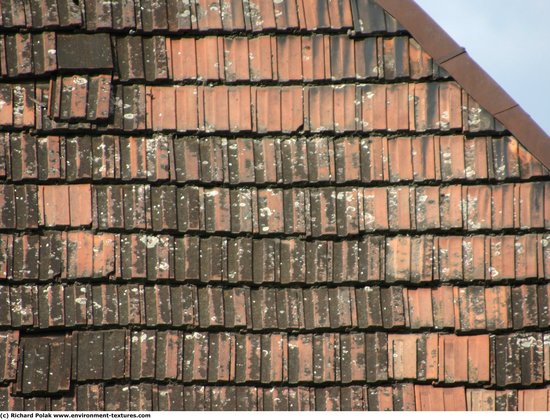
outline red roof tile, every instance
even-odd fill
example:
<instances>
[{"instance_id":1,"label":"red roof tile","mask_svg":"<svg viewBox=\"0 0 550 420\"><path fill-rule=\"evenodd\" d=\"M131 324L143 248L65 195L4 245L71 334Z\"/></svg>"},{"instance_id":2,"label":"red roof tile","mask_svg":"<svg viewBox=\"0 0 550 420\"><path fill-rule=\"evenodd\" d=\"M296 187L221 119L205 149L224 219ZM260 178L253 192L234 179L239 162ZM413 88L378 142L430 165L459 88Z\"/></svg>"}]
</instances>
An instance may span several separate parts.
<instances>
[{"instance_id":1,"label":"red roof tile","mask_svg":"<svg viewBox=\"0 0 550 420\"><path fill-rule=\"evenodd\" d=\"M503 410L548 409L550 237L548 155L540 145L546 139L517 106L497 89L494 102L475 79L488 82L453 41L444 36L412 2L388 0L332 1L327 0L178 2L174 0L118 2L44 0L17 7L12 0L0 1L0 22L7 32L0 37L0 125L0 238L0 307L0 406L2 410Z\"/></svg>"}]
</instances>

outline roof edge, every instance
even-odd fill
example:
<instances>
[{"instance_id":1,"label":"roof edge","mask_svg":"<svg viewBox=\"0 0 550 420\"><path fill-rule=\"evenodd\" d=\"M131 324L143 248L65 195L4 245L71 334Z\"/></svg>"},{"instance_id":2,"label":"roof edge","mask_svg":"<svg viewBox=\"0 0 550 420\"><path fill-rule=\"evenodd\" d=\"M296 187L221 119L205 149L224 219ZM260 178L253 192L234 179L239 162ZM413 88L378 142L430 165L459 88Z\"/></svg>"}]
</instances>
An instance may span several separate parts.
<instances>
[{"instance_id":1,"label":"roof edge","mask_svg":"<svg viewBox=\"0 0 550 420\"><path fill-rule=\"evenodd\" d=\"M496 81L471 58L464 48L460 47L444 29L440 26L413 0L375 0L375 2L395 18L419 43L428 54L443 68L484 108L509 130L525 148L535 156L546 168L550 169L550 137L517 103Z\"/></svg>"}]
</instances>

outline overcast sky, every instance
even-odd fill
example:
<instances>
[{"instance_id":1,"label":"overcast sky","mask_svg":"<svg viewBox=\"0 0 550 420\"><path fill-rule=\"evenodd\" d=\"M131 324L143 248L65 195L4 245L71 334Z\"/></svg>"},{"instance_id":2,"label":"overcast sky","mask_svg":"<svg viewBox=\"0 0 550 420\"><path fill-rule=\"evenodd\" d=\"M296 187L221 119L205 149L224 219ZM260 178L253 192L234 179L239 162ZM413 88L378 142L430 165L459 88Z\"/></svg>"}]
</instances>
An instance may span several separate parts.
<instances>
[{"instance_id":1,"label":"overcast sky","mask_svg":"<svg viewBox=\"0 0 550 420\"><path fill-rule=\"evenodd\" d=\"M550 0L416 0L460 45L466 48L471 57L481 65L533 118L550 135L550 37L547 30L550 20Z\"/></svg>"}]
</instances>

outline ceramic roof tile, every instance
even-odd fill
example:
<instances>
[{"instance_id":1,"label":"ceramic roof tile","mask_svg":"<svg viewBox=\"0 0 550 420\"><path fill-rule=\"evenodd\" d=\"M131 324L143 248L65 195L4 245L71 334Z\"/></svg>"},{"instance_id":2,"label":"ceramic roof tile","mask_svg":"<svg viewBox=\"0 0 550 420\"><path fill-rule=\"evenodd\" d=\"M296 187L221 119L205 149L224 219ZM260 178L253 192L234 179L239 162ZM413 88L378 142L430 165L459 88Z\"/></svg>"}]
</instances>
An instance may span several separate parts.
<instances>
[{"instance_id":1,"label":"ceramic roof tile","mask_svg":"<svg viewBox=\"0 0 550 420\"><path fill-rule=\"evenodd\" d=\"M2 364L0 377L2 381L12 381L16 379L16 365L10 362L18 358L19 346L19 332L17 331L3 333L0 337Z\"/></svg>"},{"instance_id":2,"label":"ceramic roof tile","mask_svg":"<svg viewBox=\"0 0 550 420\"><path fill-rule=\"evenodd\" d=\"M18 391L30 394L37 392L42 392L48 394L53 394L62 390L68 390L70 385L71 349L71 337L61 335L41 338L25 337L21 337L21 360L25 360L25 364L19 363L17 377L16 387ZM41 364L45 362L45 367Z\"/></svg>"},{"instance_id":3,"label":"ceramic roof tile","mask_svg":"<svg viewBox=\"0 0 550 420\"><path fill-rule=\"evenodd\" d=\"M418 411L466 411L466 399L464 387L439 388L423 385L415 385L416 409Z\"/></svg>"},{"instance_id":4,"label":"ceramic roof tile","mask_svg":"<svg viewBox=\"0 0 550 420\"><path fill-rule=\"evenodd\" d=\"M29 13L30 12L28 3L23 6L25 7L19 7L15 2L11 0L7 0L2 3L2 24L7 27L20 27L31 26L30 16ZM27 19L29 20L27 23Z\"/></svg>"},{"instance_id":5,"label":"ceramic roof tile","mask_svg":"<svg viewBox=\"0 0 550 420\"><path fill-rule=\"evenodd\" d=\"M93 34L87 35L83 34L77 35L63 35L59 34L57 38L58 64L59 69L72 71L79 70L110 70L113 66L113 62L111 54L105 54L105 51L111 51L110 37L106 34ZM90 53L76 59L71 53L73 50L84 50Z\"/></svg>"},{"instance_id":6,"label":"ceramic roof tile","mask_svg":"<svg viewBox=\"0 0 550 420\"><path fill-rule=\"evenodd\" d=\"M8 106L3 106L0 122L1 126L10 126L20 128L30 127L34 125L35 115L35 107L33 95L34 87L33 83L30 82L16 84L4 84L0 85L0 93L2 100Z\"/></svg>"},{"instance_id":7,"label":"ceramic roof tile","mask_svg":"<svg viewBox=\"0 0 550 420\"><path fill-rule=\"evenodd\" d=\"M0 39L0 72L6 79L0 88L0 246L0 301L9 309L0 315L0 408L20 409L199 410L259 409L266 410L548 409L548 284L550 265L548 161L501 111L506 128L491 114L505 99L491 103L473 91L451 64L441 63L444 52L455 47L448 39L435 49L405 16L403 27L390 13L392 0L331 1L327 0L179 2L173 0L116 2L45 0L16 7L12 0L1 0L0 13L6 32ZM89 51L82 58L73 51Z\"/></svg>"}]
</instances>

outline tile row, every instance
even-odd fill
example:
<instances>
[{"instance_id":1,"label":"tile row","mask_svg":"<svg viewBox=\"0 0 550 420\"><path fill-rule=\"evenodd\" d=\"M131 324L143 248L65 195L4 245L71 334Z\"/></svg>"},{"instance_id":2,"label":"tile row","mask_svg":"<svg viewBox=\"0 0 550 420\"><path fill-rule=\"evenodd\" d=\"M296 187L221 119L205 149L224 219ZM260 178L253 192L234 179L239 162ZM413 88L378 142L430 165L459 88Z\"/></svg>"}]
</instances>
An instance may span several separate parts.
<instances>
[{"instance_id":1,"label":"tile row","mask_svg":"<svg viewBox=\"0 0 550 420\"><path fill-rule=\"evenodd\" d=\"M487 287L479 286L457 287L447 286L413 289L399 286L335 287L296 288L200 287L193 285L172 285L56 283L45 285L0 286L0 303L5 309L0 317L0 327L33 329L123 326L197 328L243 330L314 331L350 329L437 330L454 330L458 332L520 330L550 327L548 308L550 304L550 288L549 284Z\"/></svg>"},{"instance_id":2,"label":"tile row","mask_svg":"<svg viewBox=\"0 0 550 420\"><path fill-rule=\"evenodd\" d=\"M290 189L224 188L205 188L196 186L104 185L78 184L60 185L0 184L0 229L29 229L41 227L86 226L102 230L139 230L221 233L271 235L303 235L307 237L350 236L366 232L399 231L464 230L470 232L485 230L521 229L525 230L550 228L550 182L465 186L381 187L372 188L350 187L294 188Z\"/></svg>"},{"instance_id":3,"label":"tile row","mask_svg":"<svg viewBox=\"0 0 550 420\"><path fill-rule=\"evenodd\" d=\"M200 38L167 38L159 36L148 38L129 36L116 38L116 64L121 81L144 80L149 82L165 80L182 81L192 80L209 81L244 82L276 81L281 82L298 81L383 79L387 80L435 78L447 77L446 73L440 69L413 39L405 36L390 38L375 37L359 39L343 35L317 35L308 36L290 35L266 35L252 38L207 36ZM144 59L146 57L155 57L155 62Z\"/></svg>"},{"instance_id":4,"label":"tile row","mask_svg":"<svg viewBox=\"0 0 550 420\"><path fill-rule=\"evenodd\" d=\"M248 386L221 386L141 383L137 384L77 384L64 396L43 397L13 396L13 387L0 387L0 409L4 411L69 411L73 410L110 411L200 411L204 410L223 411L420 411L548 411L550 407L550 394L548 388L511 390L494 390L477 388L453 387L438 387L430 385L397 384L390 386L363 386L357 385L338 387L276 386L270 387Z\"/></svg>"},{"instance_id":5,"label":"tile row","mask_svg":"<svg viewBox=\"0 0 550 420\"><path fill-rule=\"evenodd\" d=\"M148 0L130 0L122 2L114 0L88 0L77 2L70 0L61 0L41 2L26 0L16 3L12 0L2 0L1 4L0 25L7 29L40 29L61 28L68 29L77 28L87 31L136 31L145 33L164 32L214 31L235 32L287 31L344 30L355 28L360 33L383 32L395 32L404 30L396 21L372 0L361 0L357 3L349 0L335 2L327 0L290 0L283 2L268 0L255 0L248 2L229 0L191 0L183 2L175 0L159 0L154 3Z\"/></svg>"},{"instance_id":6,"label":"tile row","mask_svg":"<svg viewBox=\"0 0 550 420\"><path fill-rule=\"evenodd\" d=\"M88 231L48 232L38 235L0 235L0 278L17 281L28 280L79 279L141 279L166 281L170 280L207 283L282 284L315 284L359 282L406 283L496 281L550 279L550 239L547 235L529 234L518 236L509 235L489 236L397 236L393 237L367 236L359 240L334 241L306 241L298 238L278 239L229 238L216 236L201 238L195 236L175 237L167 235L93 233Z\"/></svg>"},{"instance_id":7,"label":"tile row","mask_svg":"<svg viewBox=\"0 0 550 420\"><path fill-rule=\"evenodd\" d=\"M265 35L251 38L244 36L231 37L213 36L177 38L160 36L144 37L137 35L109 37L104 34L57 34L53 32L17 33L0 36L0 75L11 78L40 75L61 71L101 72L115 69L120 81L138 80L150 82L163 80L184 81L190 80L239 82L280 81L278 82L357 79L409 79L438 78L447 76L422 49L416 41L406 36L387 38L377 37L361 38L351 38L347 35ZM86 48L91 55L78 60L66 53L68 48ZM109 53L112 41L115 60Z\"/></svg>"},{"instance_id":8,"label":"tile row","mask_svg":"<svg viewBox=\"0 0 550 420\"><path fill-rule=\"evenodd\" d=\"M168 135L156 135L149 137L98 136L62 137L57 136L39 137L23 134L0 134L0 177L12 181L102 181L107 180L241 185L245 184L276 185L383 183L410 181L421 183L433 181L452 182L463 180L467 181L525 179L547 176L549 171L513 137L478 137L448 136L341 138L309 137L269 138L175 137Z\"/></svg>"},{"instance_id":9,"label":"tile row","mask_svg":"<svg viewBox=\"0 0 550 420\"><path fill-rule=\"evenodd\" d=\"M501 386L524 386L541 385L550 381L550 336L539 333L522 333L494 336L485 335L463 336L444 334L329 333L288 335L280 332L271 334L213 333L145 330L135 331L118 329L102 331L76 331L71 334L46 336L21 336L18 348L14 344L18 339L18 332L1 333L2 359L20 361L4 371L3 381L15 381L15 391L26 395L36 393L54 394L69 390L72 382L105 381L130 379L134 381L145 380L245 384L258 384L285 383L289 384L372 383L391 381L416 381L447 384L463 383Z\"/></svg>"},{"instance_id":10,"label":"tile row","mask_svg":"<svg viewBox=\"0 0 550 420\"><path fill-rule=\"evenodd\" d=\"M145 98L145 104L135 107L135 98L123 112L115 107L113 127L124 130L149 129L157 131L254 132L261 133L278 132L287 133L302 131L317 133L326 131L340 133L359 131L363 132L384 131L414 131L439 130L445 132L453 130L478 131L476 126L468 124L468 116L473 110L467 106L469 98L455 82L409 83L358 85L290 86L255 87L245 86L154 86L132 85L116 89L116 97L122 91L134 89L134 97ZM127 98L125 94L123 104L127 105ZM492 125L496 128L500 125L492 121ZM492 117L484 116L486 120Z\"/></svg>"},{"instance_id":11,"label":"tile row","mask_svg":"<svg viewBox=\"0 0 550 420\"><path fill-rule=\"evenodd\" d=\"M94 93L90 83L73 88L73 81L85 79L80 76L68 76L55 83L37 82L0 84L0 100L5 103L0 111L0 127L21 128L35 127L39 131L77 129L120 130L127 131L144 130L190 132L253 132L257 133L332 132L336 133L361 132L400 132L404 131L423 132L431 130L446 132L461 130L467 132L504 131L503 127L476 103L454 82L325 85L317 86L260 86L224 85L210 86L182 85L172 86L112 85L113 94L109 106L103 101L88 108L84 116L83 105L73 108L71 104L86 103L87 96ZM97 113L101 110L112 110L108 120L98 119ZM65 121L56 122L49 117L58 113ZM60 90L60 97L56 97L56 88L65 84L70 88Z\"/></svg>"},{"instance_id":12,"label":"tile row","mask_svg":"<svg viewBox=\"0 0 550 420\"><path fill-rule=\"evenodd\" d=\"M101 230L139 230L247 234L270 235L303 235L316 238L334 236L346 237L366 232L401 231L461 230L468 231L515 229L528 230L550 228L550 182L534 182L521 184L432 186L412 187L407 186L367 188L359 187L335 187L282 189L276 188L259 189L254 187L238 188L206 188L195 186L105 185L78 184L58 185L4 184L0 186L0 229L25 229L43 227L86 226Z\"/></svg>"}]
</instances>

